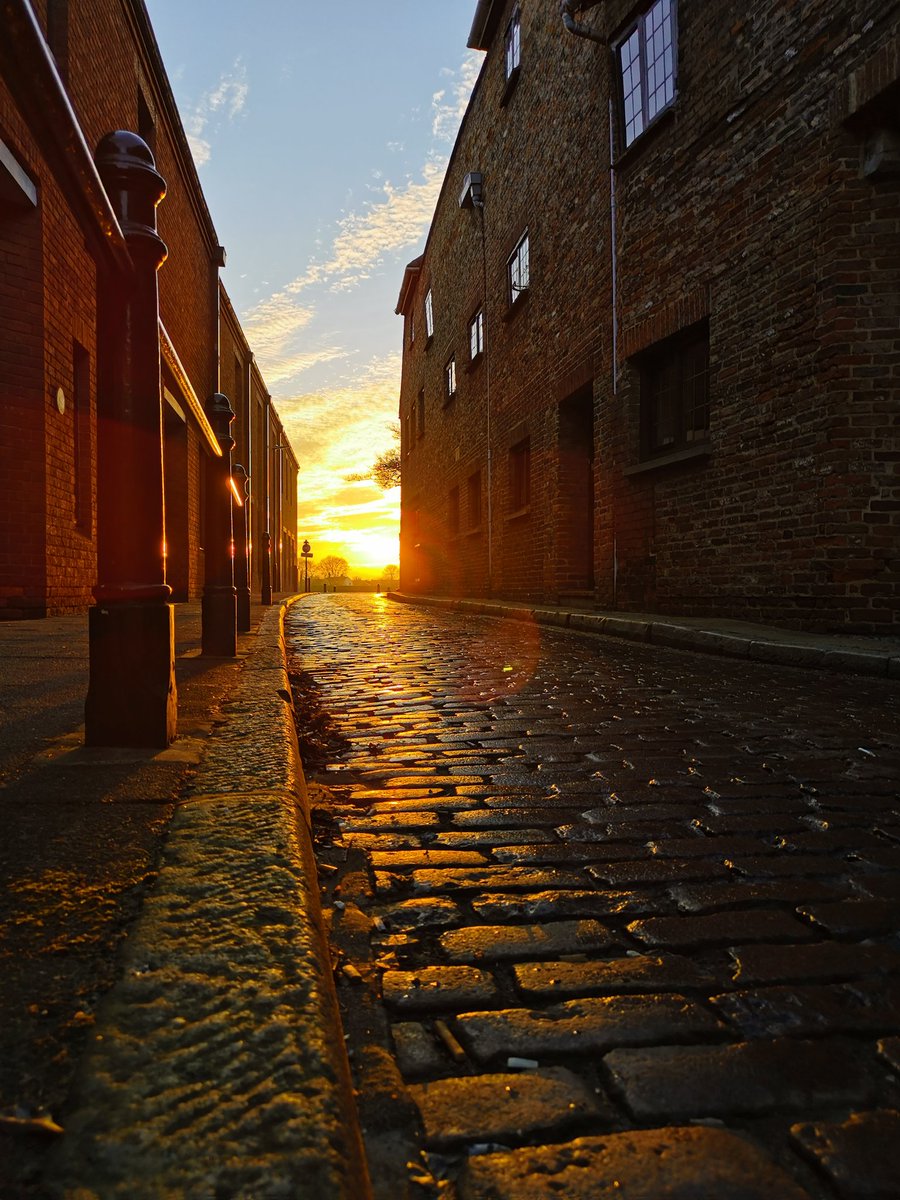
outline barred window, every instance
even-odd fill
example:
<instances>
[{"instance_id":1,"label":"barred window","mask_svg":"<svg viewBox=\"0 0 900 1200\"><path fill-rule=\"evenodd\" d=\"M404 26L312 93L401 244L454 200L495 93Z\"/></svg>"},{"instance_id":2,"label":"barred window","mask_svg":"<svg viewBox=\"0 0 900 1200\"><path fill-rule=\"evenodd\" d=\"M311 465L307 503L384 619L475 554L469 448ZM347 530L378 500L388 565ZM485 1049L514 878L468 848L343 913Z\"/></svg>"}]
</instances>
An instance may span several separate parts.
<instances>
[{"instance_id":1,"label":"barred window","mask_svg":"<svg viewBox=\"0 0 900 1200\"><path fill-rule=\"evenodd\" d=\"M708 330L705 324L659 344L640 357L641 383L640 396L642 435L642 453L645 458L689 448L709 439L709 399L708 376L709 345Z\"/></svg>"}]
</instances>

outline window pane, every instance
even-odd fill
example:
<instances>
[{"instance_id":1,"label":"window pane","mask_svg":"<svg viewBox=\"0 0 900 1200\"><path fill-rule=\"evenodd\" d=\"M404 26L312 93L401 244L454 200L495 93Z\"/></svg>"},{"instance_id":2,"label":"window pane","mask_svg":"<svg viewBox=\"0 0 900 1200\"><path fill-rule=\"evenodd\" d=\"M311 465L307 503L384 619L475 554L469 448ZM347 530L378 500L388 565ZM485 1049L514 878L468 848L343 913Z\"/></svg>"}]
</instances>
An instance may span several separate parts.
<instances>
[{"instance_id":1,"label":"window pane","mask_svg":"<svg viewBox=\"0 0 900 1200\"><path fill-rule=\"evenodd\" d=\"M687 442L706 438L709 426L708 377L708 361L707 344L703 342L690 347L684 353L682 369L682 380L685 435Z\"/></svg>"},{"instance_id":2,"label":"window pane","mask_svg":"<svg viewBox=\"0 0 900 1200\"><path fill-rule=\"evenodd\" d=\"M516 9L507 28L505 38L505 75L508 80L520 63L521 29L519 9Z\"/></svg>"},{"instance_id":3,"label":"window pane","mask_svg":"<svg viewBox=\"0 0 900 1200\"><path fill-rule=\"evenodd\" d=\"M619 49L619 55L622 74L622 89L626 134L626 145L630 145L633 140L643 129L643 122L641 110L640 32L637 27Z\"/></svg>"},{"instance_id":4,"label":"window pane","mask_svg":"<svg viewBox=\"0 0 900 1200\"><path fill-rule=\"evenodd\" d=\"M649 443L651 449L656 450L672 445L677 439L676 364L670 360L657 366L651 371L650 384Z\"/></svg>"}]
</instances>

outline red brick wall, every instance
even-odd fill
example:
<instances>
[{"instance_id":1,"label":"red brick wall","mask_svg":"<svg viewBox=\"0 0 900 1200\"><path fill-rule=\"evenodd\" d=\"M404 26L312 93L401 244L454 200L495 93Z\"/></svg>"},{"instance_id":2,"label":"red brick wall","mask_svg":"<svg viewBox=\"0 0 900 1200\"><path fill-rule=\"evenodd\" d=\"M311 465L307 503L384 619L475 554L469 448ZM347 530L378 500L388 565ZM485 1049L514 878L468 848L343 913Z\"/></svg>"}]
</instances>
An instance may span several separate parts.
<instances>
[{"instance_id":1,"label":"red brick wall","mask_svg":"<svg viewBox=\"0 0 900 1200\"><path fill-rule=\"evenodd\" d=\"M0 221L0 353L0 473L5 482L5 500L0 509L0 616L43 616L45 573L44 477L43 433L49 399L44 397L42 348L44 314L43 309L40 221L37 211L24 208L15 214L5 213ZM19 130L21 140L11 138L5 121L0 126L0 138L20 151L26 150L23 131ZM3 118L10 112L5 93L0 89Z\"/></svg>"},{"instance_id":2,"label":"red brick wall","mask_svg":"<svg viewBox=\"0 0 900 1200\"><path fill-rule=\"evenodd\" d=\"M614 80L610 46L635 6L628 0L592 8L583 19L608 40L607 47L566 34L554 6L522 0L522 68L516 87L504 97L502 34L489 53L451 162L412 301L418 340L404 351L400 418L426 389L426 435L413 441L404 460L404 510L419 509L423 548L414 571L406 539L402 585L466 590L551 599L577 583L560 444L559 404L587 382L594 393L594 565L596 598L603 606L756 619L812 629L890 631L898 619L896 454L898 278L898 180L860 178L861 133L846 118L897 74L898 15L852 16L835 0L799 5L678 2L678 94L675 105L626 151L615 150L615 229L612 221L609 112ZM704 317L709 325L711 411L708 455L652 468L640 459L638 352ZM492 579L487 570L487 534L451 536L446 521L448 493L478 467L493 477ZM510 518L505 488L508 449L526 433L533 447L530 513ZM510 313L505 294L505 261L527 226L531 250L531 291ZM467 372L467 318L485 302L488 354ZM484 173L484 213L457 204L467 171ZM443 406L442 368L455 351L460 383L456 399ZM431 345L424 344L423 297L433 289L436 328Z\"/></svg>"},{"instance_id":3,"label":"red brick wall","mask_svg":"<svg viewBox=\"0 0 900 1200\"><path fill-rule=\"evenodd\" d=\"M0 135L40 190L38 208L24 205L4 212L0 224L0 328L0 370L4 382L0 425L0 470L7 486L0 532L0 619L79 611L88 605L95 572L94 531L95 495L91 473L86 480L86 519L76 520L74 341L86 350L90 365L87 393L82 397L88 414L78 430L81 464L95 462L95 334L94 325L95 267L84 248L84 237L53 177L45 170L37 150L5 87L0 93ZM63 409L60 413L56 397L61 388Z\"/></svg>"},{"instance_id":4,"label":"red brick wall","mask_svg":"<svg viewBox=\"0 0 900 1200\"><path fill-rule=\"evenodd\" d=\"M1 466L12 497L0 519L0 617L76 612L88 607L96 577L96 265L85 248L85 234L31 135L10 94L0 85L0 135L38 186L38 209L0 213L0 317L3 333L0 350L3 386ZM218 252L193 172L168 124L160 82L142 46L131 0L71 0L68 9L65 82L71 103L92 152L104 133L123 128L147 132L169 192L158 210L160 232L170 249L159 275L161 315L201 403L217 388ZM181 595L199 596L203 580L199 524L202 441L193 427L179 449L178 462L169 470L172 508L180 526L178 584ZM75 342L87 353L86 413L77 421L74 402ZM155 121L155 137L141 121L140 108ZM35 3L37 18L46 29L46 3ZM57 410L57 389L65 396L64 412ZM82 498L76 513L76 471Z\"/></svg>"}]
</instances>

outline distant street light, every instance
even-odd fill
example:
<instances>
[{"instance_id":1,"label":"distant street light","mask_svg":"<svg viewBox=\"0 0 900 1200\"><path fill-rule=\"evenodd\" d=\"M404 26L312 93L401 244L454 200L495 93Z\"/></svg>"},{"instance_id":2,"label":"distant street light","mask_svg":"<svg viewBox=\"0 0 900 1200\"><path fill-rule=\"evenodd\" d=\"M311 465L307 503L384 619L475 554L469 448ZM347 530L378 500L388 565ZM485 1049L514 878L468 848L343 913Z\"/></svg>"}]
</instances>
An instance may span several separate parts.
<instances>
[{"instance_id":1,"label":"distant street light","mask_svg":"<svg viewBox=\"0 0 900 1200\"><path fill-rule=\"evenodd\" d=\"M309 592L309 561L313 556L310 545L309 540L304 540L301 550L301 556L304 560L304 591Z\"/></svg>"}]
</instances>

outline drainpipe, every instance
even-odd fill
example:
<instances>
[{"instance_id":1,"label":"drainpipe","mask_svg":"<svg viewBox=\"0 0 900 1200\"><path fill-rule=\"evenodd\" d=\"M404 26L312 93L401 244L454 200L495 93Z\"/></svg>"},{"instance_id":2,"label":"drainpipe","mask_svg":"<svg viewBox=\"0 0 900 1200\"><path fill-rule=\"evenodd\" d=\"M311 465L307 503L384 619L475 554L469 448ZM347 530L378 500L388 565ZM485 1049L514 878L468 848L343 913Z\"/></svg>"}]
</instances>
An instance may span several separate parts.
<instances>
[{"instance_id":1,"label":"drainpipe","mask_svg":"<svg viewBox=\"0 0 900 1200\"><path fill-rule=\"evenodd\" d=\"M583 10L584 5L575 0L561 0L560 11L563 23L566 29L574 35L597 42L606 43L606 36L597 33L581 23L577 22L573 14Z\"/></svg>"},{"instance_id":2,"label":"drainpipe","mask_svg":"<svg viewBox=\"0 0 900 1200\"><path fill-rule=\"evenodd\" d=\"M617 218L614 158L614 117L612 99L609 104L609 187L611 235L610 239L611 255L612 358L612 394L617 395L618 372L617 355L618 324L617 319L617 252L616 229ZM607 38L575 20L574 13L582 11L583 5L577 0L561 0L560 13L564 26L571 34L599 43L606 44ZM618 609L618 565L615 503L613 499L612 510L613 559L613 608Z\"/></svg>"},{"instance_id":3,"label":"drainpipe","mask_svg":"<svg viewBox=\"0 0 900 1200\"><path fill-rule=\"evenodd\" d=\"M487 504L488 595L493 596L493 542L492 447L490 373L490 343L486 334L485 341L486 395L487 481L486 479ZM473 205L479 213L482 250L484 305L483 311L487 314L487 260L484 203L480 196L472 199Z\"/></svg>"}]
</instances>

